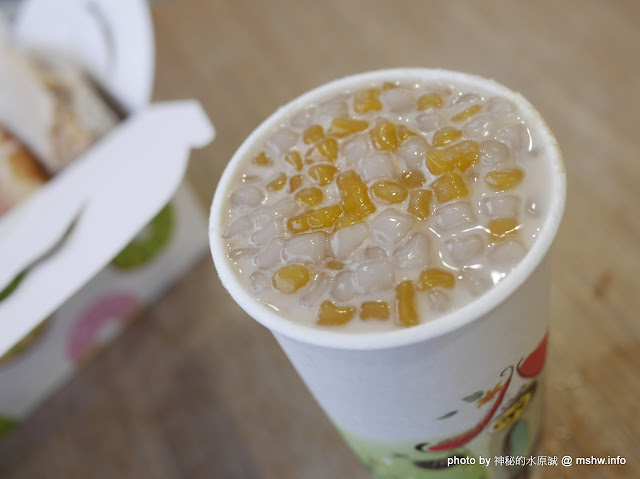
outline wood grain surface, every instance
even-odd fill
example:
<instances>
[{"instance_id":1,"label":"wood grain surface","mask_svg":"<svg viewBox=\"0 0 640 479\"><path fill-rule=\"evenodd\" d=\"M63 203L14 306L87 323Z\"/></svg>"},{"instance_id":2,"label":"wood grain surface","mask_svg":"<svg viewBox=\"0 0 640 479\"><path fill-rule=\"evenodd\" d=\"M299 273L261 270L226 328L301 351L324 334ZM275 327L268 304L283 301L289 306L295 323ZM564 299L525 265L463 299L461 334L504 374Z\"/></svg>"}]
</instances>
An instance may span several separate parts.
<instances>
[{"instance_id":1,"label":"wood grain surface","mask_svg":"<svg viewBox=\"0 0 640 479\"><path fill-rule=\"evenodd\" d=\"M198 97L218 129L214 144L193 154L188 175L206 209L222 169L243 138L281 104L326 81L359 71L398 66L446 67L492 77L525 95L541 112L560 142L568 170L568 200L564 222L554 247L551 317L552 332L547 370L546 411L542 452L554 456L624 456L627 465L544 467L545 478L640 478L640 157L640 27L640 3L634 0L426 1L163 0L153 4L157 49L156 100ZM268 332L247 318L224 292L208 255L109 347L90 362L0 445L0 477L15 479L38 478L232 478L287 479L368 478L366 470L358 464L306 390Z\"/></svg>"}]
</instances>

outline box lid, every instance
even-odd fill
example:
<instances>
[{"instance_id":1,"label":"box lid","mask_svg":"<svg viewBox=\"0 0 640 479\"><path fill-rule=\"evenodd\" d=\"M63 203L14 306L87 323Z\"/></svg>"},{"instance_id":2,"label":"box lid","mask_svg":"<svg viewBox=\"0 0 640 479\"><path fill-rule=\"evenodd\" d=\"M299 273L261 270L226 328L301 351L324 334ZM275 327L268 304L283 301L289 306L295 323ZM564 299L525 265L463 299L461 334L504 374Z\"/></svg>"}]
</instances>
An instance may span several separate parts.
<instances>
[{"instance_id":1,"label":"box lid","mask_svg":"<svg viewBox=\"0 0 640 479\"><path fill-rule=\"evenodd\" d=\"M43 187L0 219L0 292L17 277L22 277L18 287L0 302L0 356L60 306L110 262L171 198L182 181L187 166L190 149L204 146L213 140L215 132L200 104L192 100L147 105L152 89L153 55L150 15L145 0L93 0L82 2L75 0L29 0L19 12L15 25L16 39L29 45L67 48L76 55L115 97L122 101L132 113L127 119ZM50 257L30 269L30 264L58 243L62 236L64 240ZM103 19L98 21L84 10L89 4L102 10ZM106 40L93 30L109 27L114 37ZM122 54L117 53L130 42L141 47ZM95 45L95 57L88 45Z\"/></svg>"}]
</instances>

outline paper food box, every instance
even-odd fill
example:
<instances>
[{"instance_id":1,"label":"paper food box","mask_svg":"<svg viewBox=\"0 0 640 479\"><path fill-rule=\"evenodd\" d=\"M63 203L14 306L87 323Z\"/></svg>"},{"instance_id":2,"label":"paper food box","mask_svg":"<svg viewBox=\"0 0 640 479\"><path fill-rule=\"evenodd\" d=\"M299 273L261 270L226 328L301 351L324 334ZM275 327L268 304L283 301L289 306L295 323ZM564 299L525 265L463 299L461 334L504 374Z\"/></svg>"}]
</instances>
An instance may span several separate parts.
<instances>
[{"instance_id":1,"label":"paper food box","mask_svg":"<svg viewBox=\"0 0 640 479\"><path fill-rule=\"evenodd\" d=\"M126 112L126 117L37 190L0 217L0 436L25 417L73 372L90 354L113 338L143 306L153 300L207 251L207 231L205 219L183 178L191 149L206 146L214 137L214 129L196 100L149 104L153 84L154 56L152 24L145 0L93 0L79 3L75 0L34 0L23 2L9 32L12 42L35 50L54 48L74 57L109 96L116 99ZM48 147L32 142L31 151Z\"/></svg>"}]
</instances>

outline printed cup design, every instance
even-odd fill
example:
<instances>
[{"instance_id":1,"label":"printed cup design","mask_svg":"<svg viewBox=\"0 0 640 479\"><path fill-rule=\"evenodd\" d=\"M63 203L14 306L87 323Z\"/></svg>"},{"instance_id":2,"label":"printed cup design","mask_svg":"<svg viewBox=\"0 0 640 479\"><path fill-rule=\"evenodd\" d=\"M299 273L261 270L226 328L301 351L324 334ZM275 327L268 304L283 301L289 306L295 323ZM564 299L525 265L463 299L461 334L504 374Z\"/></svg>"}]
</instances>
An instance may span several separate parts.
<instances>
[{"instance_id":1,"label":"printed cup design","mask_svg":"<svg viewBox=\"0 0 640 479\"><path fill-rule=\"evenodd\" d=\"M509 466L496 466L493 462L494 456L505 456L525 458L535 454L540 438L540 421L542 410L541 394L537 377L541 374L546 358L547 333L537 348L516 366L511 365L503 370L497 383L485 390L478 390L456 402L462 407L479 409L486 405L490 405L478 423L471 428L456 435L444 438L429 438L420 442L381 442L355 436L344 430L340 431L343 437L366 467L377 479L389 479L409 477L418 478L530 478L531 471L526 468L526 461L520 460ZM459 411L453 410L436 419L444 421L456 415ZM517 390L510 386L515 375L523 381ZM488 466L480 461L479 456L490 459ZM520 365L527 365L529 369L523 369Z\"/></svg>"}]
</instances>

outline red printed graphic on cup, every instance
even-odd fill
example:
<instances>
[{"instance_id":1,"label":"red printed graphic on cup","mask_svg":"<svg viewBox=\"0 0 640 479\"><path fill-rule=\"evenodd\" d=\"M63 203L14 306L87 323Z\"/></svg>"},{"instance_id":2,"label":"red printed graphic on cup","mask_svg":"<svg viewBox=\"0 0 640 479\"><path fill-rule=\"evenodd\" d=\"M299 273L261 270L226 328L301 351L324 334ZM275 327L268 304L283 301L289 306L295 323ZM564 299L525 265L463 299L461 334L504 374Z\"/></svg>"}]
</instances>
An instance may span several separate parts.
<instances>
[{"instance_id":1,"label":"red printed graphic on cup","mask_svg":"<svg viewBox=\"0 0 640 479\"><path fill-rule=\"evenodd\" d=\"M497 398L488 412L476 426L458 435L440 442L429 447L429 451L444 451L461 447L469 442L481 433L490 422L502 403L510 384L515 368L511 364L501 373L501 377L509 371L509 375L505 381L504 385L500 382L493 389L489 389L486 393L479 392L466 398L467 401L478 396L478 408L491 400L497 394ZM547 332L534 351L525 358L521 359L515 369L519 376L528 379L533 379L542 371L546 358L548 336ZM519 416L523 412L535 390L535 381L529 386L526 394L520 393L514 402L510 404L506 412L501 415L499 419L503 421L502 426L498 427L500 422L496 420L493 430L505 428L505 423L509 418L511 423L515 422ZM452 416L453 412L442 417L442 419ZM512 414L505 416L508 412Z\"/></svg>"}]
</instances>

